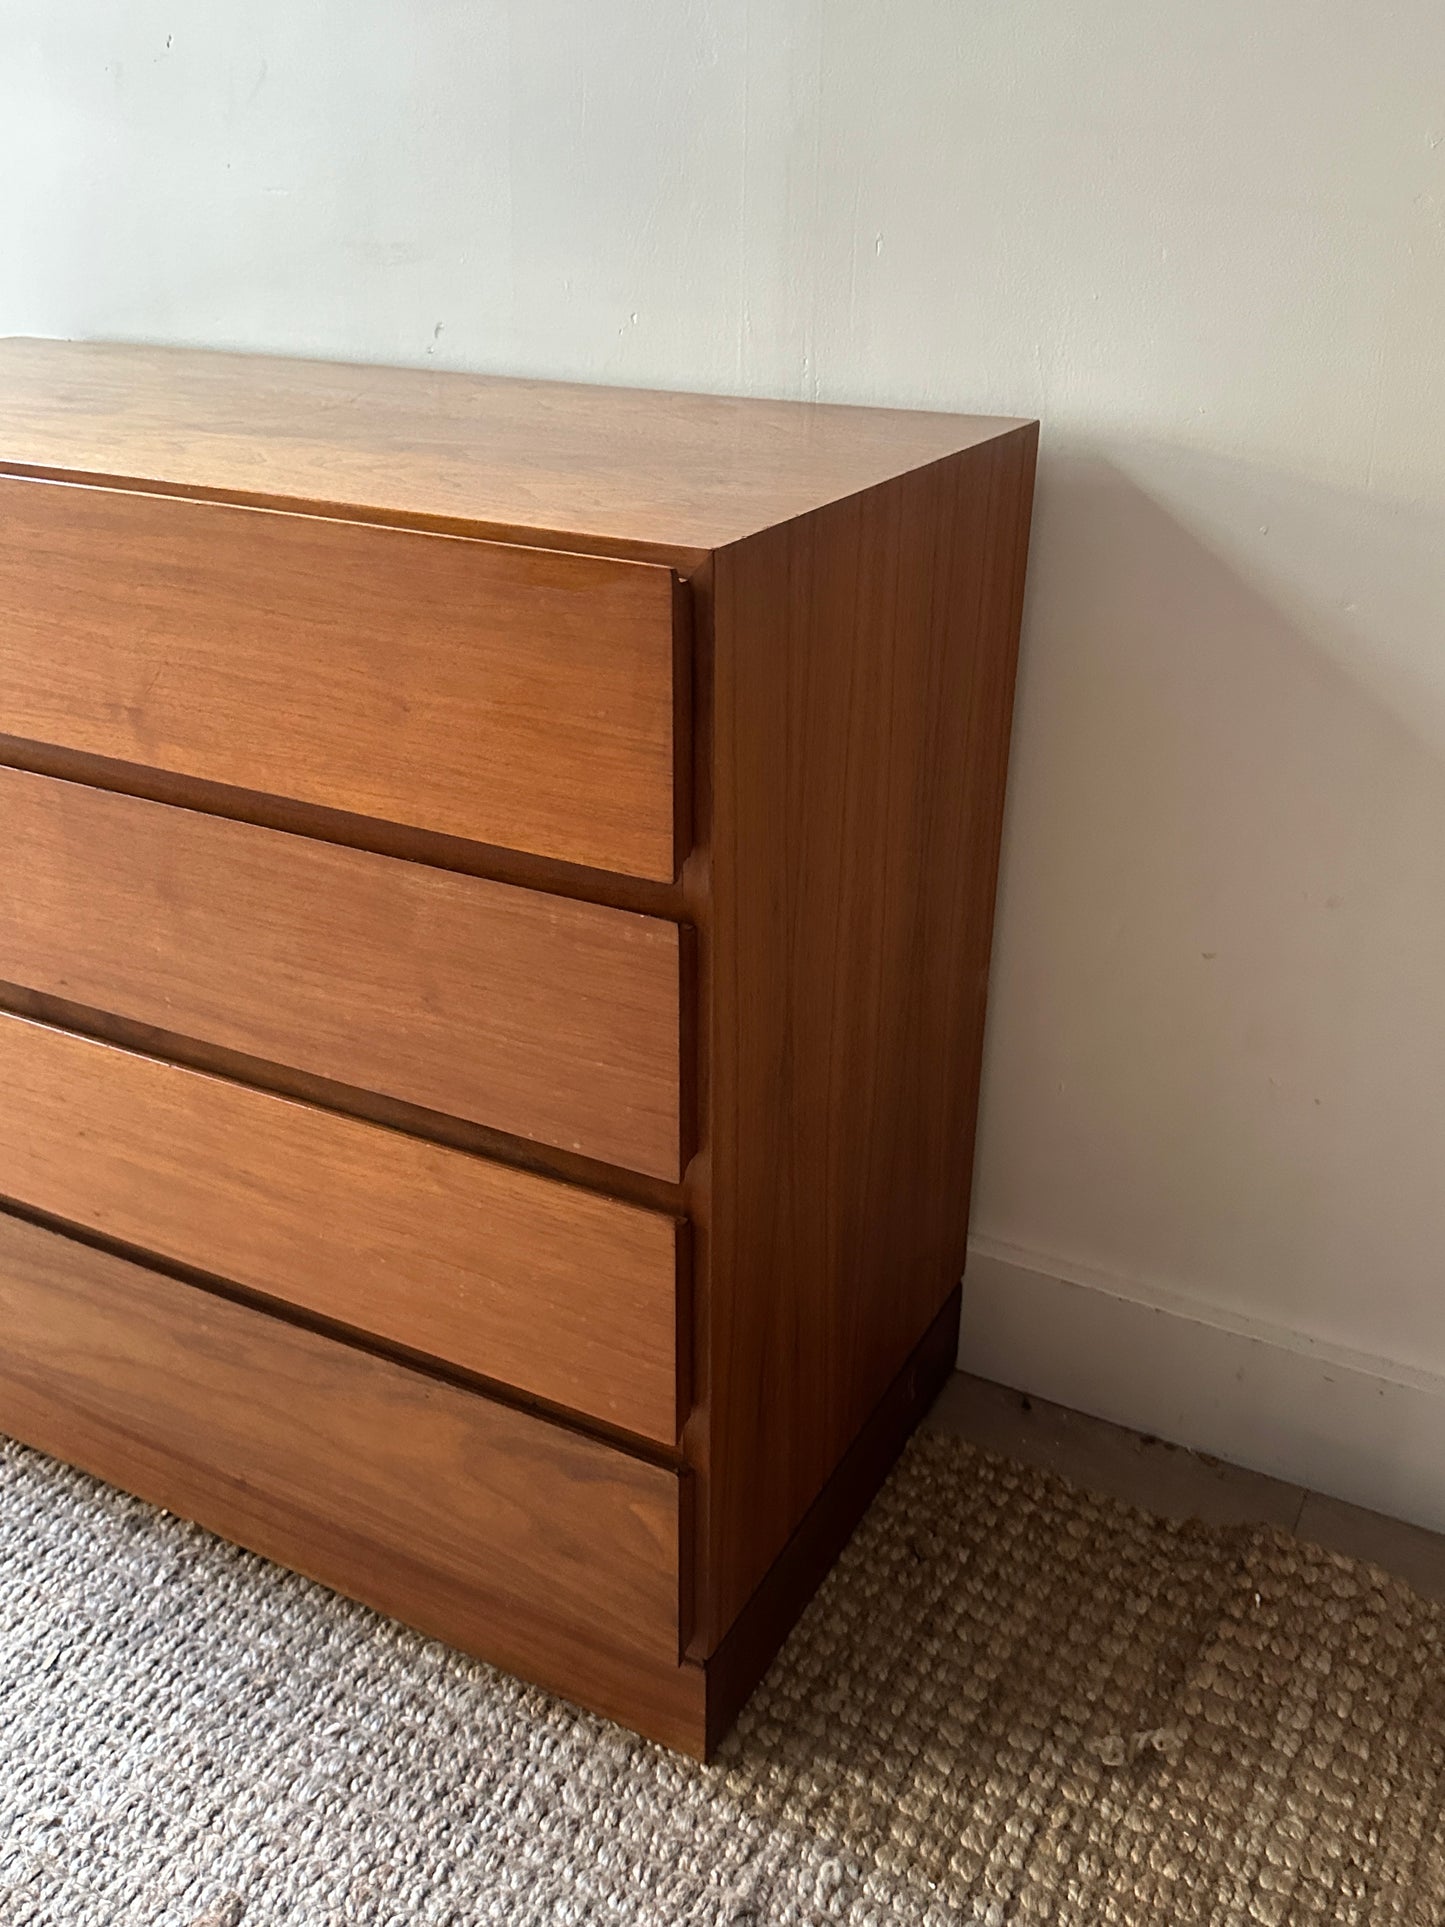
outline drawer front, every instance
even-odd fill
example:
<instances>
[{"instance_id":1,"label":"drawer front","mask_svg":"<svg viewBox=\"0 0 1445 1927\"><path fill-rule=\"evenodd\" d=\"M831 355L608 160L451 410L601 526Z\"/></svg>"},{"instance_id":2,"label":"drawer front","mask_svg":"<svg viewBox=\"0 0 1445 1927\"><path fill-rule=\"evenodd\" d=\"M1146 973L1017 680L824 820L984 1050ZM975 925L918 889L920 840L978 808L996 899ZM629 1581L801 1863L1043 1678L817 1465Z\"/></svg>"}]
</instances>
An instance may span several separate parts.
<instances>
[{"instance_id":1,"label":"drawer front","mask_svg":"<svg viewBox=\"0 0 1445 1927\"><path fill-rule=\"evenodd\" d=\"M666 1444L677 1438L677 1274L679 1227L674 1219L454 1150L4 1013L0 1018L0 1196Z\"/></svg>"},{"instance_id":2,"label":"drawer front","mask_svg":"<svg viewBox=\"0 0 1445 1927\"><path fill-rule=\"evenodd\" d=\"M609 870L670 879L678 866L674 772L674 576L661 567L369 525L80 486L13 479L0 481L0 733Z\"/></svg>"},{"instance_id":3,"label":"drawer front","mask_svg":"<svg viewBox=\"0 0 1445 1927\"><path fill-rule=\"evenodd\" d=\"M450 1385L14 1219L0 1217L0 1429L435 1634L622 1717L676 1722L679 1691L679 1487L677 1475Z\"/></svg>"},{"instance_id":4,"label":"drawer front","mask_svg":"<svg viewBox=\"0 0 1445 1927\"><path fill-rule=\"evenodd\" d=\"M681 1170L679 928L667 922L517 888L18 771L0 768L0 980L669 1180Z\"/></svg>"}]
</instances>

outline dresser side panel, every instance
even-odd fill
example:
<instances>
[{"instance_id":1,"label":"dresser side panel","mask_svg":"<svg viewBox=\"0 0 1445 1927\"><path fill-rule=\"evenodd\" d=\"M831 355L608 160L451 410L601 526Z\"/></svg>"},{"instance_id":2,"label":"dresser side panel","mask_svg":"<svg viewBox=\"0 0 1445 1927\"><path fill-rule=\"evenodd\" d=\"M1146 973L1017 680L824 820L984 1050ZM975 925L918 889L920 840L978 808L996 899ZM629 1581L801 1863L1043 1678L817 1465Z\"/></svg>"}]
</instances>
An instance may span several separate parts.
<instances>
[{"instance_id":1,"label":"dresser side panel","mask_svg":"<svg viewBox=\"0 0 1445 1927\"><path fill-rule=\"evenodd\" d=\"M964 1260L987 977L1037 432L1032 425L721 552L714 560L709 1144L712 1205L702 1306L709 1442L696 1652L715 1648L958 1283Z\"/></svg>"}]
</instances>

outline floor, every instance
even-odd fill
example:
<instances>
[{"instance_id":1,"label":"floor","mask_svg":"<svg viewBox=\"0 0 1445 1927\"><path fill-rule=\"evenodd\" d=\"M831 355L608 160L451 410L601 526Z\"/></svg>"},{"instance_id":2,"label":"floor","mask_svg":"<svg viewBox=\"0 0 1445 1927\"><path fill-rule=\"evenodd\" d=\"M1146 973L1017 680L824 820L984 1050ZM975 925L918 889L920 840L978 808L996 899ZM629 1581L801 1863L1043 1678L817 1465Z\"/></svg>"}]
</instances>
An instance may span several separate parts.
<instances>
[{"instance_id":1,"label":"floor","mask_svg":"<svg viewBox=\"0 0 1445 1927\"><path fill-rule=\"evenodd\" d=\"M926 1421L936 1429L1063 1476L1083 1486L1165 1516L1194 1516L1215 1524L1271 1523L1330 1549L1377 1564L1401 1578L1425 1596L1445 1603L1445 1536L1165 1442L963 1373L954 1373Z\"/></svg>"}]
</instances>

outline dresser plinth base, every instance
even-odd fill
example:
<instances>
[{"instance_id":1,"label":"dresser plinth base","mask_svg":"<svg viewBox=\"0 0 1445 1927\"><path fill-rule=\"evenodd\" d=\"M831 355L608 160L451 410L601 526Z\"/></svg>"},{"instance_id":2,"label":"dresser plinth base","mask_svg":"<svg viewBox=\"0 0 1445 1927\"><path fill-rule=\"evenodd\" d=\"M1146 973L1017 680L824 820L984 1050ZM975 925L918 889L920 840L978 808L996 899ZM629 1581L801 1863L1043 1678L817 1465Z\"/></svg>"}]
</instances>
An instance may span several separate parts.
<instances>
[{"instance_id":1,"label":"dresser plinth base","mask_svg":"<svg viewBox=\"0 0 1445 1927\"><path fill-rule=\"evenodd\" d=\"M702 1757L710 1757L737 1717L862 1518L922 1417L927 1413L957 1363L962 1288L956 1287L894 1380L820 1494L707 1665L706 1745Z\"/></svg>"}]
</instances>

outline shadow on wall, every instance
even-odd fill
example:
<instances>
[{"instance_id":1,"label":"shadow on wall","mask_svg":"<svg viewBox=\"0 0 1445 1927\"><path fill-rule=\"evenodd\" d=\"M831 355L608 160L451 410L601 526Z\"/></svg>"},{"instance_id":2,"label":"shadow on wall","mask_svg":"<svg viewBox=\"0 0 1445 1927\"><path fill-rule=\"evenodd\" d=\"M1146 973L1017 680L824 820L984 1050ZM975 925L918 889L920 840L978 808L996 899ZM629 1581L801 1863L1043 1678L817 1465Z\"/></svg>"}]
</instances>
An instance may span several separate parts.
<instances>
[{"instance_id":1,"label":"shadow on wall","mask_svg":"<svg viewBox=\"0 0 1445 1927\"><path fill-rule=\"evenodd\" d=\"M1041 469L994 968L974 1225L979 1235L1037 1255L1040 1269L1086 1267L1144 1297L1156 1289L1212 1311L1377 1354L1416 1371L1445 1374L1445 599L1445 518L1437 511L1146 443L1108 456L1063 452Z\"/></svg>"}]
</instances>

